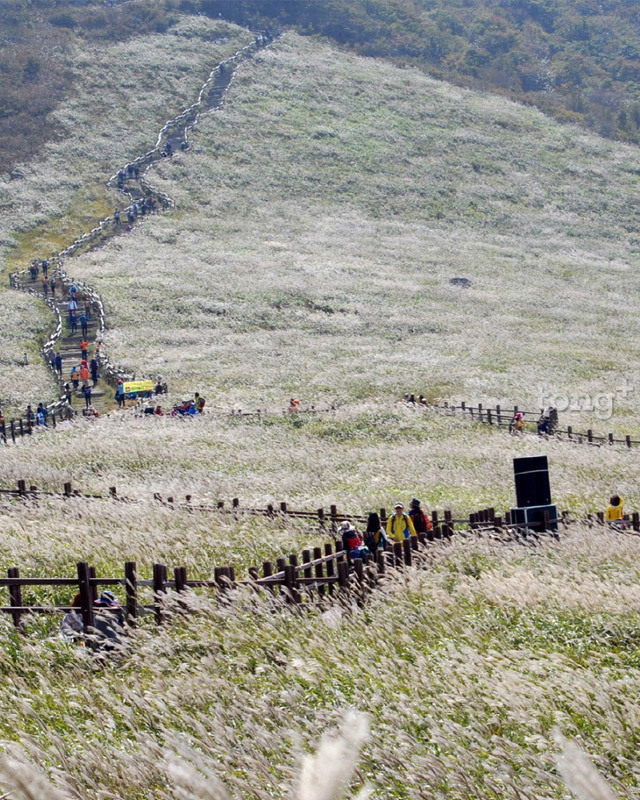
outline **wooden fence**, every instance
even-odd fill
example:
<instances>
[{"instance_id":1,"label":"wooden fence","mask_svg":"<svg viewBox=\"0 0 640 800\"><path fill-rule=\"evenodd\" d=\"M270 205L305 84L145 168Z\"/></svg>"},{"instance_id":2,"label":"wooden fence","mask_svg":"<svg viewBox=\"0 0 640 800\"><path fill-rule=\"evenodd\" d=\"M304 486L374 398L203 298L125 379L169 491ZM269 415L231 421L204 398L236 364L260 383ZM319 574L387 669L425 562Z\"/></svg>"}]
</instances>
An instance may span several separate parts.
<instances>
[{"instance_id":1,"label":"wooden fence","mask_svg":"<svg viewBox=\"0 0 640 800\"><path fill-rule=\"evenodd\" d=\"M228 597L228 591L243 587L283 598L288 605L311 607L341 602L364 604L368 595L379 586L386 573L425 563L430 549L454 536L487 536L500 542L519 541L536 542L545 531L534 533L522 526L510 523L509 515L498 516L489 508L471 514L466 531L457 530L449 520L436 524L432 531L393 543L362 559L349 560L341 542L337 540L303 550L300 556L294 553L249 568L245 579L237 580L235 566L214 567L211 571L214 577L206 579L189 579L186 567L180 566L170 569L160 562L153 565L151 578L139 578L136 562L125 562L122 577L97 577L95 568L84 562L78 563L76 576L69 578L42 578L22 577L17 567L9 568L6 578L0 578L0 589L8 588L9 604L0 607L0 612L11 615L15 627L24 633L25 617L29 615L77 612L81 615L85 633L94 627L96 613L107 613L122 609L130 625L135 625L139 617L149 614L159 626L171 615L166 603L168 590L175 590L180 609L179 595L189 589L212 590L218 599ZM24 604L23 587L66 587L72 595L79 594L80 606L41 603ZM122 606L108 607L95 605L101 587L120 589L124 594ZM616 532L640 535L640 514L636 512L624 518L629 522L629 530ZM587 517L588 525L608 528L602 512ZM564 510L559 520L547 520L565 528L575 521ZM140 589L151 589L151 602L141 602Z\"/></svg>"},{"instance_id":2,"label":"wooden fence","mask_svg":"<svg viewBox=\"0 0 640 800\"><path fill-rule=\"evenodd\" d=\"M314 510L290 508L287 502L258 507L241 506L239 498L233 498L229 505L223 500L210 504L194 501L193 495L185 495L184 500L178 500L171 495L163 499L162 494L155 492L152 500L168 509L195 512L218 513L235 516L244 515L260 516L272 519L299 519L318 522L321 527L331 526L334 530L340 521L347 520L363 526L367 523L368 515L338 511L338 504L331 504L328 509L321 507ZM35 501L40 497L81 498L96 500L114 501L126 504L135 504L146 502L138 498L131 498L119 495L116 487L110 487L107 493L83 493L73 487L72 482L65 482L62 491L39 490L37 486L20 478L15 489L0 488L0 495ZM488 508L460 518L454 516L450 509L441 510L433 509L429 512L434 530L440 527L452 529L456 526L473 529L489 523L499 528L504 524L510 523L508 511L504 516L496 516L493 508ZM386 524L388 517L386 508L382 507L377 510L382 524Z\"/></svg>"},{"instance_id":3,"label":"wooden fence","mask_svg":"<svg viewBox=\"0 0 640 800\"><path fill-rule=\"evenodd\" d=\"M339 540L303 550L300 556L292 553L275 561L264 561L261 568L250 566L246 580L237 580L234 566L214 567L212 579L190 579L184 566L175 567L170 579L168 566L160 563L153 564L152 579L139 579L136 562L125 562L122 577L100 578L87 562L78 563L76 576L72 578L38 578L22 577L17 567L8 569L7 578L0 578L0 589L8 588L10 605L0 606L0 612L11 615L15 627L24 632L25 615L76 612L81 614L85 633L93 628L96 614L120 608L125 612L128 623L134 625L142 614L150 613L159 626L168 616L165 601L168 589L173 589L178 595L188 589L212 589L220 599L231 590L244 587L283 597L287 604L311 606L355 600L361 605L388 571L403 569L423 562L428 551L437 540L450 539L454 532L452 527L440 524L431 532L393 543L362 559L349 560ZM67 587L70 594L79 594L80 606L45 604L24 605L22 587ZM121 588L126 595L122 607L95 606L100 587ZM152 589L152 603L139 602L139 590L145 587ZM493 529L493 524L476 522L477 529Z\"/></svg>"},{"instance_id":4,"label":"wooden fence","mask_svg":"<svg viewBox=\"0 0 640 800\"><path fill-rule=\"evenodd\" d=\"M507 410L498 405L494 407L485 407L481 404L474 406L463 402L459 405L444 403L435 407L450 412L461 412L477 422L508 428L515 414L519 412L523 414L525 423L529 424L532 431L537 433L537 422L540 418L544 409L539 412L525 411L516 406ZM551 435L557 437L565 437L572 441L600 446L604 444L614 445L621 444L629 448L640 445L640 440L633 440L629 434L621 438L616 438L613 433L604 434L596 434L590 429L584 432L574 431L572 425L563 430L556 427Z\"/></svg>"}]
</instances>

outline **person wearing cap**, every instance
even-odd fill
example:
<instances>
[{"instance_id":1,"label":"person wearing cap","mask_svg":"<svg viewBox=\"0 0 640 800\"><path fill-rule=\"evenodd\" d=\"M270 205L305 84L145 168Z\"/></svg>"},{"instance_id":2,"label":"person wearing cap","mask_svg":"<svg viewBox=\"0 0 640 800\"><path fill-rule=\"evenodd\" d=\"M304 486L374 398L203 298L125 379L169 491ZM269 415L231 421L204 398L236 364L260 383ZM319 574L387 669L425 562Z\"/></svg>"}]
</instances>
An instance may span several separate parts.
<instances>
[{"instance_id":1,"label":"person wearing cap","mask_svg":"<svg viewBox=\"0 0 640 800\"><path fill-rule=\"evenodd\" d=\"M412 536L416 536L416 532L410 516L404 512L404 503L398 502L394 507L395 514L390 517L387 523L387 534L390 540L394 542L400 542Z\"/></svg>"},{"instance_id":2,"label":"person wearing cap","mask_svg":"<svg viewBox=\"0 0 640 800\"><path fill-rule=\"evenodd\" d=\"M99 651L112 651L122 646L122 638L124 634L124 612L118 600L113 592L109 590L104 590L93 604L94 610L94 626L95 632L92 646ZM110 609L109 612L103 609Z\"/></svg>"}]
</instances>

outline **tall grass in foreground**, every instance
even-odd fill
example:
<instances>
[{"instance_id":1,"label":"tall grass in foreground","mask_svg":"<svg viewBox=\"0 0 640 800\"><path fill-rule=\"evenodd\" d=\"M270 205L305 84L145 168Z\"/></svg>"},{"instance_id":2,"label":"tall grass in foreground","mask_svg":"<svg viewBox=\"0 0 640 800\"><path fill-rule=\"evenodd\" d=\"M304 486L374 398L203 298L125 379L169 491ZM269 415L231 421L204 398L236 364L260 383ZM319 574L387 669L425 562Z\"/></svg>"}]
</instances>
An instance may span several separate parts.
<instances>
[{"instance_id":1,"label":"tall grass in foreground","mask_svg":"<svg viewBox=\"0 0 640 800\"><path fill-rule=\"evenodd\" d=\"M369 785L379 798L565 798L567 789L556 767L558 734L571 739L587 753L618 797L636 798L640 779L636 753L640 722L636 700L640 687L640 589L637 566L640 546L635 538L611 538L579 530L559 543L532 549L455 542L434 552L432 567L388 580L365 608L333 606L325 611L298 614L252 595L238 595L232 606L213 605L205 594L191 594L190 604L199 614L176 617L163 629L140 628L131 638L125 657L99 666L84 651L50 636L16 637L3 625L0 668L6 679L0 691L0 732L7 754L43 769L62 794L78 798L210 798L226 791L231 797L288 797L326 797L349 774L349 794ZM356 751L363 724L351 718L340 745L327 746L322 759L301 779L298 765L353 710L368 715L370 732L359 758ZM559 766L563 775L582 798L599 798L586 762L570 748ZM4 789L15 790L15 777L4 771Z\"/></svg>"}]
</instances>

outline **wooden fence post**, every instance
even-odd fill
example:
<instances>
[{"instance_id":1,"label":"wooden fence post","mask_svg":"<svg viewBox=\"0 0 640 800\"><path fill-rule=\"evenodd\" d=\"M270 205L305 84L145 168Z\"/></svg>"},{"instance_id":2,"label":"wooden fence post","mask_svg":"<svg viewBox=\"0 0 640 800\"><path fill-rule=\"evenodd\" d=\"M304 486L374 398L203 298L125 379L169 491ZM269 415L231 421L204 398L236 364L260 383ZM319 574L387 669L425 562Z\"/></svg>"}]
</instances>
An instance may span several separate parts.
<instances>
[{"instance_id":1,"label":"wooden fence post","mask_svg":"<svg viewBox=\"0 0 640 800\"><path fill-rule=\"evenodd\" d=\"M90 566L89 571L91 591L92 597L93 602L97 601L98 597L98 588L95 583L96 575L96 570L94 566Z\"/></svg>"},{"instance_id":2,"label":"wooden fence post","mask_svg":"<svg viewBox=\"0 0 640 800\"><path fill-rule=\"evenodd\" d=\"M125 573L126 609L127 618L130 624L134 623L138 616L137 599L137 573L135 561L129 561L125 563L124 575Z\"/></svg>"},{"instance_id":3,"label":"wooden fence post","mask_svg":"<svg viewBox=\"0 0 640 800\"><path fill-rule=\"evenodd\" d=\"M599 510L596 514L599 523L603 525L605 524L604 512L600 511Z\"/></svg>"},{"instance_id":4,"label":"wooden fence post","mask_svg":"<svg viewBox=\"0 0 640 800\"><path fill-rule=\"evenodd\" d=\"M383 575L386 571L386 553L382 548L378 548L376 552L376 561L378 574Z\"/></svg>"},{"instance_id":5,"label":"wooden fence post","mask_svg":"<svg viewBox=\"0 0 640 800\"><path fill-rule=\"evenodd\" d=\"M88 562L78 562L77 568L82 617L84 632L88 632L89 629L94 627L94 613L92 591L90 581L90 570Z\"/></svg>"},{"instance_id":6,"label":"wooden fence post","mask_svg":"<svg viewBox=\"0 0 640 800\"><path fill-rule=\"evenodd\" d=\"M335 577L336 571L335 573L336 566L335 568L336 561L332 559L326 562L326 573L327 577ZM333 548L331 543L325 543L324 548L324 552L325 556L330 556L333 552ZM334 591L334 587L333 583L329 583L327 587L327 594L332 595Z\"/></svg>"},{"instance_id":7,"label":"wooden fence post","mask_svg":"<svg viewBox=\"0 0 640 800\"><path fill-rule=\"evenodd\" d=\"M631 436L626 434L625 441L628 448L631 448Z\"/></svg>"},{"instance_id":8,"label":"wooden fence post","mask_svg":"<svg viewBox=\"0 0 640 800\"><path fill-rule=\"evenodd\" d=\"M291 565L286 565L284 572L284 584L287 590L287 603L296 603L300 602L297 590L297 579L295 566Z\"/></svg>"},{"instance_id":9,"label":"wooden fence post","mask_svg":"<svg viewBox=\"0 0 640 800\"><path fill-rule=\"evenodd\" d=\"M403 557L404 565L408 566L412 566L412 550L410 538L405 538L402 542L403 553Z\"/></svg>"},{"instance_id":10,"label":"wooden fence post","mask_svg":"<svg viewBox=\"0 0 640 800\"><path fill-rule=\"evenodd\" d=\"M634 531L640 531L640 514L637 512L633 512L631 516L632 522L632 527Z\"/></svg>"},{"instance_id":11,"label":"wooden fence post","mask_svg":"<svg viewBox=\"0 0 640 800\"><path fill-rule=\"evenodd\" d=\"M26 496L26 484L25 480L21 479L17 481L18 496L22 497Z\"/></svg>"},{"instance_id":12,"label":"wooden fence post","mask_svg":"<svg viewBox=\"0 0 640 800\"><path fill-rule=\"evenodd\" d=\"M593 433L592 429L588 429L587 432L587 439L589 443L593 442Z\"/></svg>"},{"instance_id":13,"label":"wooden fence post","mask_svg":"<svg viewBox=\"0 0 640 800\"><path fill-rule=\"evenodd\" d=\"M347 561L338 562L338 583L341 593L348 595L349 591L349 567Z\"/></svg>"},{"instance_id":14,"label":"wooden fence post","mask_svg":"<svg viewBox=\"0 0 640 800\"><path fill-rule=\"evenodd\" d=\"M10 604L13 607L22 607L22 594L20 585L9 586ZM12 616L14 625L20 632L24 632L20 611L13 611ZM19 569L15 567L9 568L7 574L9 578L19 578Z\"/></svg>"},{"instance_id":15,"label":"wooden fence post","mask_svg":"<svg viewBox=\"0 0 640 800\"><path fill-rule=\"evenodd\" d=\"M72 493L72 486L71 482L65 482L64 485L64 496L67 498L71 497Z\"/></svg>"},{"instance_id":16,"label":"wooden fence post","mask_svg":"<svg viewBox=\"0 0 640 800\"><path fill-rule=\"evenodd\" d=\"M187 589L186 583L187 579L185 567L180 566L174 568L174 574L175 588L176 592L183 592Z\"/></svg>"},{"instance_id":17,"label":"wooden fence post","mask_svg":"<svg viewBox=\"0 0 640 800\"><path fill-rule=\"evenodd\" d=\"M157 625L163 624L163 612L161 599L161 595L166 592L166 577L167 571L165 565L156 562L153 566L153 601L155 620Z\"/></svg>"},{"instance_id":18,"label":"wooden fence post","mask_svg":"<svg viewBox=\"0 0 640 800\"><path fill-rule=\"evenodd\" d=\"M393 542L394 566L399 569L402 568L403 562L403 546L402 542L397 542Z\"/></svg>"}]
</instances>

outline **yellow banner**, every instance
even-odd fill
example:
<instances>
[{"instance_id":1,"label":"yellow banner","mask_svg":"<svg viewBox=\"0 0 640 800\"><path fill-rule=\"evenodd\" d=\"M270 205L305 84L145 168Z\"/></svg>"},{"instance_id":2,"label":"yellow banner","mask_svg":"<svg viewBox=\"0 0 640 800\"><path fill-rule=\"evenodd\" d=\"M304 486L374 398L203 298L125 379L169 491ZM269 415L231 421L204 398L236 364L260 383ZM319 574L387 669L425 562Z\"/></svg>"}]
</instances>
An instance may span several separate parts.
<instances>
[{"instance_id":1,"label":"yellow banner","mask_svg":"<svg viewBox=\"0 0 640 800\"><path fill-rule=\"evenodd\" d=\"M154 390L153 380L142 380L140 381L134 381L124 382L123 386L125 394L134 393L140 393Z\"/></svg>"}]
</instances>

